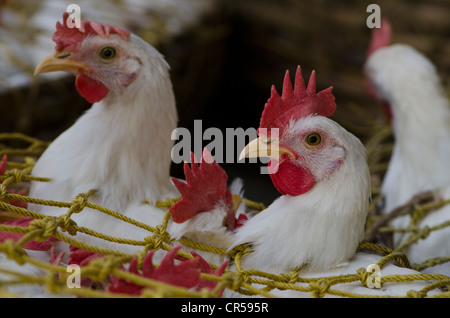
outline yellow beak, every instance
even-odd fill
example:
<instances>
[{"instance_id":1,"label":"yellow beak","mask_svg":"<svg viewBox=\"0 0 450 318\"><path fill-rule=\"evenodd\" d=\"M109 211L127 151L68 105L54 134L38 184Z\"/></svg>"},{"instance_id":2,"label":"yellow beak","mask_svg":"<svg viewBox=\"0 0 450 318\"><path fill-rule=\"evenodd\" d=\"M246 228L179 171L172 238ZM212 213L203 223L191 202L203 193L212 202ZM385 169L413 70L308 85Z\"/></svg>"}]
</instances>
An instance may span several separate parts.
<instances>
[{"instance_id":1,"label":"yellow beak","mask_svg":"<svg viewBox=\"0 0 450 318\"><path fill-rule=\"evenodd\" d=\"M44 58L35 68L34 75L41 73L45 73L59 71L64 71L76 74L80 68L89 73L91 73L87 66L80 62L75 61L70 58L70 52L62 51L55 54L50 55Z\"/></svg>"},{"instance_id":2,"label":"yellow beak","mask_svg":"<svg viewBox=\"0 0 450 318\"><path fill-rule=\"evenodd\" d=\"M275 137L265 137L261 136L247 144L240 154L239 159L240 160L244 158L269 157L279 160L280 156L285 153L295 159L296 158L294 154L289 148L283 147L279 145L279 138Z\"/></svg>"}]
</instances>

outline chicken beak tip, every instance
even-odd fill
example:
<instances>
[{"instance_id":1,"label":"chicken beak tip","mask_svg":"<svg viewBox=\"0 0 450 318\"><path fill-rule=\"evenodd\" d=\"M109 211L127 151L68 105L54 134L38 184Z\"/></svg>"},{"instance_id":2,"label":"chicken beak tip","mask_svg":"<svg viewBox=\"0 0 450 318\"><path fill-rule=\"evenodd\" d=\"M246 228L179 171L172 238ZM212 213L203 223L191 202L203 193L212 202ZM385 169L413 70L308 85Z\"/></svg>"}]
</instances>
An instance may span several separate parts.
<instances>
[{"instance_id":1,"label":"chicken beak tip","mask_svg":"<svg viewBox=\"0 0 450 318\"><path fill-rule=\"evenodd\" d=\"M239 160L241 160L244 158L253 158L258 157L261 155L261 151L260 147L261 139L259 138L257 138L248 143L241 152L239 156Z\"/></svg>"},{"instance_id":2,"label":"chicken beak tip","mask_svg":"<svg viewBox=\"0 0 450 318\"><path fill-rule=\"evenodd\" d=\"M243 160L242 159L246 158L247 154L248 154L247 149L247 147L245 147L241 152L239 156L239 161Z\"/></svg>"},{"instance_id":3,"label":"chicken beak tip","mask_svg":"<svg viewBox=\"0 0 450 318\"><path fill-rule=\"evenodd\" d=\"M244 158L267 157L278 159L284 153L295 159L296 157L294 153L288 148L279 145L279 139L272 137L260 137L248 143L242 151L238 159L241 160Z\"/></svg>"},{"instance_id":4,"label":"chicken beak tip","mask_svg":"<svg viewBox=\"0 0 450 318\"><path fill-rule=\"evenodd\" d=\"M41 73L46 73L58 71L64 71L72 73L76 73L80 68L88 72L90 71L83 63L73 60L69 58L70 54L65 56L58 55L59 53L49 55L39 62L34 71L34 76Z\"/></svg>"}]
</instances>

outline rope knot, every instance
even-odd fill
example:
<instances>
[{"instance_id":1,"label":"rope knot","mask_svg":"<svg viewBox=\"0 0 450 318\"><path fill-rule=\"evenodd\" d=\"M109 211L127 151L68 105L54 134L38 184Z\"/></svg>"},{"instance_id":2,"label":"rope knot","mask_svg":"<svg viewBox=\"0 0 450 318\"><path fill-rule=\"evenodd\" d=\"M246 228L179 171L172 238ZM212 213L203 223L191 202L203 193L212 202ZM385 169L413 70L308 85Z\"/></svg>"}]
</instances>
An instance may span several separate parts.
<instances>
[{"instance_id":1,"label":"rope knot","mask_svg":"<svg viewBox=\"0 0 450 318\"><path fill-rule=\"evenodd\" d=\"M11 185L19 184L22 180L23 176L23 172L20 170L16 169L12 169L5 172L4 175L6 178L5 180L9 179L9 183L7 184L13 184Z\"/></svg>"},{"instance_id":2,"label":"rope knot","mask_svg":"<svg viewBox=\"0 0 450 318\"><path fill-rule=\"evenodd\" d=\"M238 290L242 285L244 283L248 280L248 277L240 273L236 272L227 272L222 275L223 280L226 286L231 289L234 290Z\"/></svg>"},{"instance_id":3,"label":"rope knot","mask_svg":"<svg viewBox=\"0 0 450 318\"><path fill-rule=\"evenodd\" d=\"M144 239L148 248L156 250L160 249L163 243L170 243L171 237L170 235L162 225L157 225L151 237L147 237Z\"/></svg>"},{"instance_id":4,"label":"rope knot","mask_svg":"<svg viewBox=\"0 0 450 318\"><path fill-rule=\"evenodd\" d=\"M58 221L57 222L59 226L63 232L68 232L70 235L75 236L77 233L77 228L76 230L77 223L73 220L67 215L65 214L58 217Z\"/></svg>"},{"instance_id":5,"label":"rope knot","mask_svg":"<svg viewBox=\"0 0 450 318\"><path fill-rule=\"evenodd\" d=\"M243 243L245 244L238 245L229 251L228 250L228 254L231 258L236 259L238 254L242 254L240 255L243 256L247 254L252 252L252 246L247 243Z\"/></svg>"},{"instance_id":6,"label":"rope knot","mask_svg":"<svg viewBox=\"0 0 450 318\"><path fill-rule=\"evenodd\" d=\"M299 270L292 270L288 273L285 273L280 276L283 276L285 279L286 283L293 284L295 284L297 281L299 276L298 271Z\"/></svg>"},{"instance_id":7,"label":"rope knot","mask_svg":"<svg viewBox=\"0 0 450 318\"><path fill-rule=\"evenodd\" d=\"M364 287L368 287L367 284L367 279L368 279L370 274L364 268L360 268L356 270L356 271L359 276L361 282Z\"/></svg>"},{"instance_id":8,"label":"rope knot","mask_svg":"<svg viewBox=\"0 0 450 318\"><path fill-rule=\"evenodd\" d=\"M411 216L412 222L413 225L417 225L421 219L422 220L424 217L426 212L424 208L418 204L414 204L414 209Z\"/></svg>"},{"instance_id":9,"label":"rope knot","mask_svg":"<svg viewBox=\"0 0 450 318\"><path fill-rule=\"evenodd\" d=\"M315 298L320 298L324 297L324 296L330 287L331 285L329 280L325 279L321 279L313 283L312 281L310 284L311 289L312 287L312 291L311 296Z\"/></svg>"},{"instance_id":10,"label":"rope knot","mask_svg":"<svg viewBox=\"0 0 450 318\"><path fill-rule=\"evenodd\" d=\"M418 233L419 238L424 239L426 239L429 235L431 231L431 230L428 226L424 226Z\"/></svg>"},{"instance_id":11,"label":"rope knot","mask_svg":"<svg viewBox=\"0 0 450 318\"><path fill-rule=\"evenodd\" d=\"M22 257L26 255L26 253L14 240L10 239L7 239L0 244L0 251L4 252L9 259L13 260L20 265L24 265L25 261Z\"/></svg>"},{"instance_id":12,"label":"rope knot","mask_svg":"<svg viewBox=\"0 0 450 318\"><path fill-rule=\"evenodd\" d=\"M53 236L56 231L58 224L54 217L50 217L49 216L42 219L36 219L29 223L29 228L32 229L39 229L41 232L40 237L35 238L36 240L40 240L44 241L48 239Z\"/></svg>"},{"instance_id":13,"label":"rope knot","mask_svg":"<svg viewBox=\"0 0 450 318\"><path fill-rule=\"evenodd\" d=\"M110 255L91 260L88 265L83 268L84 272L89 274L90 278L95 281L102 281L106 279L119 264L119 263L115 257Z\"/></svg>"},{"instance_id":14,"label":"rope knot","mask_svg":"<svg viewBox=\"0 0 450 318\"><path fill-rule=\"evenodd\" d=\"M69 210L69 214L81 212L86 206L88 202L88 197L85 193L81 193L77 195L76 196L72 202Z\"/></svg>"}]
</instances>

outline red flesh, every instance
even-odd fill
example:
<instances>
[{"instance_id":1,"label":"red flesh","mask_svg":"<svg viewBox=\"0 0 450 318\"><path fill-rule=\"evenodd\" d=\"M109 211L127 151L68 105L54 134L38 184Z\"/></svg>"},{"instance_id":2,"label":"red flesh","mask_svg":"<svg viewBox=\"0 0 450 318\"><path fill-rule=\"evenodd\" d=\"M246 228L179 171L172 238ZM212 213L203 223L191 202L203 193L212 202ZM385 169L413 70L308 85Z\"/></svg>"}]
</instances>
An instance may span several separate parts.
<instances>
[{"instance_id":1,"label":"red flesh","mask_svg":"<svg viewBox=\"0 0 450 318\"><path fill-rule=\"evenodd\" d=\"M89 103L95 103L101 101L109 92L107 88L101 83L94 80L81 71L76 78L75 86L80 95L84 97Z\"/></svg>"},{"instance_id":2,"label":"red flesh","mask_svg":"<svg viewBox=\"0 0 450 318\"><path fill-rule=\"evenodd\" d=\"M307 192L314 186L315 182L315 178L309 171L304 168L300 166L295 165L291 160L287 159L280 161L278 169L275 173L271 173L270 176L274 185L281 194L295 196L303 194ZM272 159L269 163L269 172L272 165L277 164L277 162Z\"/></svg>"}]
</instances>

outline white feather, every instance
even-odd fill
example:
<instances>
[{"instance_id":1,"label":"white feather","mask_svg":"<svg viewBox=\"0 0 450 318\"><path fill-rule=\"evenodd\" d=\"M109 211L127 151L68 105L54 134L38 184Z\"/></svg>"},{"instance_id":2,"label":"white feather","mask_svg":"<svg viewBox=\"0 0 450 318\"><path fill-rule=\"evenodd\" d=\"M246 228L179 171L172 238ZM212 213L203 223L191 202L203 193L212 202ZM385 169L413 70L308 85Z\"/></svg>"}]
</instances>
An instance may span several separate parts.
<instances>
[{"instance_id":1,"label":"white feather","mask_svg":"<svg viewBox=\"0 0 450 318\"><path fill-rule=\"evenodd\" d=\"M136 36L131 35L126 47L140 57L143 65L135 81L122 92L110 91L102 101L93 105L76 123L57 138L40 157L33 170L33 175L53 179L49 182L32 182L30 196L42 199L70 202L80 193L85 193L90 190L96 190L95 194L90 200L105 207L123 214L132 216L145 223L152 225L161 224L164 211L154 206L156 200L177 196L177 192L170 180L171 149L173 142L170 137L172 130L176 128L177 116L174 97L168 71L168 66L159 52ZM94 210L87 209L72 216L79 226L84 226L113 236L143 240L150 232L137 230L132 226ZM60 215L66 213L67 209L45 207L41 205L30 205L30 209L49 215ZM89 37L82 46L88 46L91 41L107 41L97 37ZM108 41L119 41L120 37L111 36ZM143 204L146 199L151 204Z\"/></svg>"},{"instance_id":2,"label":"white feather","mask_svg":"<svg viewBox=\"0 0 450 318\"><path fill-rule=\"evenodd\" d=\"M153 35L155 43L166 36L176 36L198 23L201 17L216 7L217 0L204 1L200 0L107 0L100 1L80 0L61 0L57 1L41 0L15 0L1 5L2 24L0 30L0 93L13 88L29 86L35 79L33 75L33 70L37 63L49 54L48 49L55 46L51 39L55 28L55 21L60 18L69 5L74 3L80 6L81 12L81 19L85 20L111 24L146 32ZM40 78L55 80L67 75L62 72L42 74ZM163 34L159 33L161 28L165 29Z\"/></svg>"},{"instance_id":3,"label":"white feather","mask_svg":"<svg viewBox=\"0 0 450 318\"><path fill-rule=\"evenodd\" d=\"M435 67L425 56L409 46L401 44L396 44L375 51L366 62L365 69L366 74L372 83L377 93L377 97L390 103L393 114L393 128L395 139L395 144L387 172L382 185L382 192L385 197L385 209L388 213L400 205L404 204L416 194L426 191L435 191L437 195L444 199L450 199L450 104L440 80ZM421 262L430 257L450 256L450 227L431 233L429 237L410 248L409 253L412 262ZM426 216L419 226L434 226L450 220L450 204L441 209ZM393 224L397 226L407 226L409 222L409 217L397 219ZM450 264L447 263L444 270L442 266L429 270L450 274ZM399 236L395 235L395 240L399 244Z\"/></svg>"},{"instance_id":4,"label":"white feather","mask_svg":"<svg viewBox=\"0 0 450 318\"><path fill-rule=\"evenodd\" d=\"M326 117L315 116L300 120L292 129L296 131L313 127L321 129L334 136L342 145L345 150L345 157L341 166L333 174L317 183L311 190L304 194L297 196L284 195L276 200L265 210L255 216L238 229L234 246L244 243L253 243L253 252L244 257L244 266L277 273L284 272L306 264L312 268L328 268L344 262L354 254L358 245L363 238L363 234L370 194L370 178L365 155L365 149L359 140L337 124Z\"/></svg>"},{"instance_id":5,"label":"white feather","mask_svg":"<svg viewBox=\"0 0 450 318\"><path fill-rule=\"evenodd\" d=\"M333 149L327 153L342 160L341 167L315 184L311 190L296 197L285 195L277 199L265 210L253 217L237 231L234 246L244 243L252 243L252 252L243 257L242 262L243 269L255 269L276 274L288 273L299 267L299 277L306 278L319 277L323 278L342 275L355 274L359 268L367 269L369 265L376 264L382 257L375 255L356 252L358 246L363 237L370 193L370 176L366 160L364 147L358 139L330 119L318 116L316 117L307 117L291 125L289 134L293 136L297 133L311 128L320 129L340 143L339 148L344 150L343 158L339 150ZM330 289L355 293L360 295L405 296L409 290L417 291L427 286L428 282L415 281L404 283L385 283L379 288L367 288L359 281L334 285ZM419 274L418 272L388 263L380 271L380 276L393 275ZM269 293L281 297L310 297L311 293L300 292L292 290L275 290ZM243 295L227 289L223 297L243 297ZM323 168L315 166L320 175ZM296 283L307 288L308 284ZM333 297L328 293L324 297ZM265 286L254 285L261 288Z\"/></svg>"}]
</instances>

